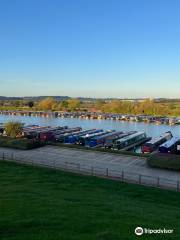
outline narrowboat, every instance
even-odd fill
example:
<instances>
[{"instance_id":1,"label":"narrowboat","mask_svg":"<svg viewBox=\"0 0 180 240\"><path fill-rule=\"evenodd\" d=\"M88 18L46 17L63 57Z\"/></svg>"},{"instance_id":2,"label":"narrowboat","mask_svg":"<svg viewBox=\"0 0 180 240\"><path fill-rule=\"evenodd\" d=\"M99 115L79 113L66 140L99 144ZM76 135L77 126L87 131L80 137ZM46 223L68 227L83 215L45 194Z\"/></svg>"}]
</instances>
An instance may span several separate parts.
<instances>
[{"instance_id":1,"label":"narrowboat","mask_svg":"<svg viewBox=\"0 0 180 240\"><path fill-rule=\"evenodd\" d=\"M64 143L67 143L74 144L78 141L81 136L85 136L89 134L97 133L101 130L93 129L89 129L91 130L86 130L78 132L79 133L73 134L73 133L67 136L65 136L64 141Z\"/></svg>"},{"instance_id":2,"label":"narrowboat","mask_svg":"<svg viewBox=\"0 0 180 240\"><path fill-rule=\"evenodd\" d=\"M136 133L136 131L132 131L130 132L124 132L126 133L122 132L117 132L117 134L111 137L109 137L105 139L104 147L107 148L112 148L115 141L122 138L130 135Z\"/></svg>"},{"instance_id":3,"label":"narrowboat","mask_svg":"<svg viewBox=\"0 0 180 240\"><path fill-rule=\"evenodd\" d=\"M172 138L161 145L159 147L159 152L164 153L176 153L178 149L178 145L180 145L180 138L178 137L172 137Z\"/></svg>"},{"instance_id":4,"label":"narrowboat","mask_svg":"<svg viewBox=\"0 0 180 240\"><path fill-rule=\"evenodd\" d=\"M96 136L90 139L87 146L90 147L104 146L104 145L106 138L109 138L114 136L115 134L116 136L116 132L117 131L113 130L112 131L105 134L104 135Z\"/></svg>"},{"instance_id":5,"label":"narrowboat","mask_svg":"<svg viewBox=\"0 0 180 240\"><path fill-rule=\"evenodd\" d=\"M77 128L77 129L72 130L74 131L70 131L63 133L61 133L57 135L55 135L55 139L56 141L64 143L65 138L69 136L75 135L81 132L81 129Z\"/></svg>"},{"instance_id":6,"label":"narrowboat","mask_svg":"<svg viewBox=\"0 0 180 240\"><path fill-rule=\"evenodd\" d=\"M65 135L63 134L67 134L75 132L73 133L77 132L76 133L82 130L82 128L80 127L76 127L74 128L68 128L62 131L57 131L55 134L55 140L57 140L57 141L63 136Z\"/></svg>"},{"instance_id":7,"label":"narrowboat","mask_svg":"<svg viewBox=\"0 0 180 240\"><path fill-rule=\"evenodd\" d=\"M142 152L145 153L150 153L158 149L159 146L172 138L172 133L170 132L166 132L166 133L149 141L142 145Z\"/></svg>"},{"instance_id":8,"label":"narrowboat","mask_svg":"<svg viewBox=\"0 0 180 240\"><path fill-rule=\"evenodd\" d=\"M133 147L140 144L140 142L144 141L148 138L147 137L145 132L137 132L135 133L130 135L117 140L115 142L113 146L114 149L123 150L127 150L127 148Z\"/></svg>"},{"instance_id":9,"label":"narrowboat","mask_svg":"<svg viewBox=\"0 0 180 240\"><path fill-rule=\"evenodd\" d=\"M88 146L90 139L91 139L96 136L99 136L104 135L110 132L108 131L103 131L102 129L97 133L89 134L85 136L82 136L79 138L79 142L78 143L83 146Z\"/></svg>"}]
</instances>

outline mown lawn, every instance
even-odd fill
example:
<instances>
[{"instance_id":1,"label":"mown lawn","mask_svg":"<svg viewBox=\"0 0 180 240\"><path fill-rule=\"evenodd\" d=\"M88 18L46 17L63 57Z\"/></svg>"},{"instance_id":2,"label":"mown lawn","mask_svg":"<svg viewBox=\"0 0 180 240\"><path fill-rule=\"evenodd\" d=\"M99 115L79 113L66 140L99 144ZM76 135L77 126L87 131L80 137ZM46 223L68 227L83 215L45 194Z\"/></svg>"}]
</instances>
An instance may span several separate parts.
<instances>
[{"instance_id":1,"label":"mown lawn","mask_svg":"<svg viewBox=\"0 0 180 240\"><path fill-rule=\"evenodd\" d=\"M93 177L88 177L42 168L19 165L12 163L0 162L0 239L3 240L100 240L114 240L119 239L123 240L144 239L180 239L180 193L175 192L116 182L110 180L100 179ZM134 230L137 226L152 228L170 228L174 229L174 234L168 235L144 235L140 237L135 237Z\"/></svg>"}]
</instances>

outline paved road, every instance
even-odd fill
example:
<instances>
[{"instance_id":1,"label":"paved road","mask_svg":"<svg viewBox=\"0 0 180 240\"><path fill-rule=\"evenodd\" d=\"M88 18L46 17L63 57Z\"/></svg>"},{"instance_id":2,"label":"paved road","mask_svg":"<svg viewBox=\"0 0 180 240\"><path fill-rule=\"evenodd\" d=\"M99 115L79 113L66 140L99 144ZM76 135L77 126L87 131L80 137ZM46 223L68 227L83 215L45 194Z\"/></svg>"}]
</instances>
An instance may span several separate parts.
<instances>
[{"instance_id":1,"label":"paved road","mask_svg":"<svg viewBox=\"0 0 180 240\"><path fill-rule=\"evenodd\" d=\"M136 181L140 181L145 184L158 184L158 176L160 179L160 185L168 187L177 187L177 181L180 181L180 172L149 168L146 164L146 159L139 157L98 152L92 151L88 151L51 146L47 146L40 148L26 151L3 148L0 148L0 158L3 152L5 153L5 156L11 158L11 155L13 155L14 159L23 159L26 161L32 161L36 164L46 164L54 166L61 168L63 165L70 168L80 168L82 172L86 170L90 172L93 166L93 172L97 175L107 175L114 177L122 177L122 169L124 172L124 177L128 180ZM143 176L139 180L139 174ZM108 173L106 172L108 167Z\"/></svg>"}]
</instances>

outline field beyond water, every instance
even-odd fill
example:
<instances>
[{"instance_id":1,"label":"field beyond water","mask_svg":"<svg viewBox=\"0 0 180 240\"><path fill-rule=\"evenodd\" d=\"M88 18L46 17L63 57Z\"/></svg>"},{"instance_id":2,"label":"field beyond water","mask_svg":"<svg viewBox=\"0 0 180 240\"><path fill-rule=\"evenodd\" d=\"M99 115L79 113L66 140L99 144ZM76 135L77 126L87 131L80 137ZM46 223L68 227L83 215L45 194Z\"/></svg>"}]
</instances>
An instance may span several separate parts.
<instances>
[{"instance_id":1,"label":"field beyond water","mask_svg":"<svg viewBox=\"0 0 180 240\"><path fill-rule=\"evenodd\" d=\"M172 191L163 190L111 181L94 177L89 177L43 168L28 166L18 165L14 163L9 163L0 161L0 240L88 240L114 240L119 239L123 240L142 239L167 239L180 240L180 193ZM134 229L138 226L155 229L161 228L174 229L174 233L164 235L160 234L152 235L144 235L138 238L134 233Z\"/></svg>"}]
</instances>

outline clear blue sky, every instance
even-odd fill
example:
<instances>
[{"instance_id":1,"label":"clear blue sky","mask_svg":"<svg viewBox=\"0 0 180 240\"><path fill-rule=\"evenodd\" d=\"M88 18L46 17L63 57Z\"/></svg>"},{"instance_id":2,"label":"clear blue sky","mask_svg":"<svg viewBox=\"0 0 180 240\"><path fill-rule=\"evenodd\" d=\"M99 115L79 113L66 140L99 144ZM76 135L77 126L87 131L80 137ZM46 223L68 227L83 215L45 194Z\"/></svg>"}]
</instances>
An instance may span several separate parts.
<instances>
[{"instance_id":1,"label":"clear blue sky","mask_svg":"<svg viewBox=\"0 0 180 240\"><path fill-rule=\"evenodd\" d=\"M180 0L175 0L0 0L0 95L13 96L48 95L58 95L104 97L180 97Z\"/></svg>"}]
</instances>

